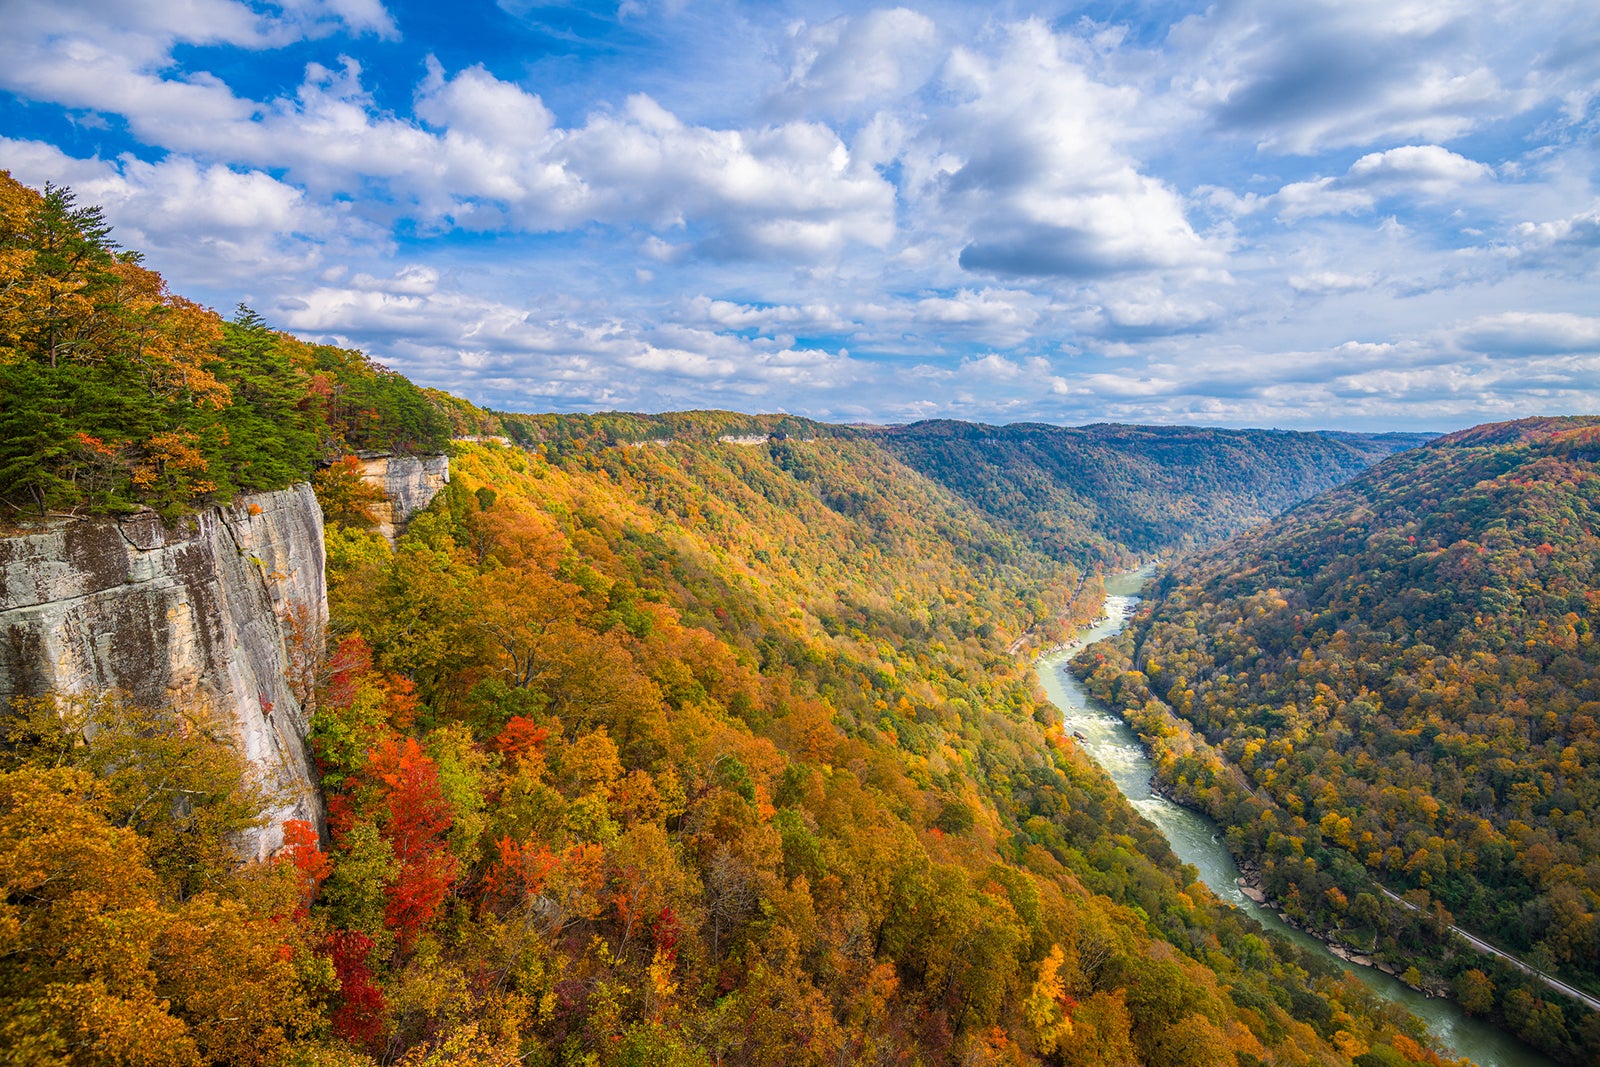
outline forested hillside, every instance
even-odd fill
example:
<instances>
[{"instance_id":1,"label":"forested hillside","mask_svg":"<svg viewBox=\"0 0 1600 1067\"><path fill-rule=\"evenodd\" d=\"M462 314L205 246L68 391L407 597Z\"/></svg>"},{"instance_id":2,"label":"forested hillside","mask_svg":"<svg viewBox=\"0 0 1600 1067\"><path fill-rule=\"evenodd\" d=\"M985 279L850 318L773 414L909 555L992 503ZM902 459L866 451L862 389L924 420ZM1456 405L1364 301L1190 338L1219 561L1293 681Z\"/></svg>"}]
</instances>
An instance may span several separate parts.
<instances>
[{"instance_id":1,"label":"forested hillside","mask_svg":"<svg viewBox=\"0 0 1600 1067\"><path fill-rule=\"evenodd\" d=\"M1452 921L1585 988L1600 987L1600 837L1592 820L1600 805L1600 647L1594 636L1600 621L1600 419L1563 417L1479 427L1395 457L1350 484L1214 551L1177 566L1124 637L1078 660L1101 693L1126 708L1159 751L1163 777L1179 796L1228 824L1230 844L1263 865L1268 889L1296 915L1398 961L1426 952L1421 967L1449 980L1469 1010L1498 1013L1516 1032L1579 1063L1600 1056L1600 1025L1560 997L1442 936ZM1378 885L1405 896L1420 912L1405 910L1378 893Z\"/></svg>"},{"instance_id":2,"label":"forested hillside","mask_svg":"<svg viewBox=\"0 0 1600 1067\"><path fill-rule=\"evenodd\" d=\"M230 499L238 492L279 488L309 476L324 461L357 449L438 451L446 442L446 421L412 383L349 350L306 343L272 329L242 305L232 322L170 291L159 274L142 267L138 253L119 249L99 208L79 206L69 189L33 191L0 170L0 522L25 514L118 512L146 504L169 515Z\"/></svg>"},{"instance_id":3,"label":"forested hillside","mask_svg":"<svg viewBox=\"0 0 1600 1067\"><path fill-rule=\"evenodd\" d=\"M999 427L949 421L931 421L893 427L834 426L786 415L747 415L717 411L656 414L528 415L486 412L445 393L430 395L449 416L457 436L496 436L558 456L589 448L681 441L848 438L873 444L890 457L944 487L1016 539L1053 558L1113 564L1218 540L1269 518L1296 503L1351 478L1393 452L1421 444L1429 434L1333 434L1104 424L1080 427L1019 424Z\"/></svg>"},{"instance_id":4,"label":"forested hillside","mask_svg":"<svg viewBox=\"0 0 1600 1067\"><path fill-rule=\"evenodd\" d=\"M1185 427L1102 425L1067 427L1027 424L996 427L939 421L873 430L869 435L910 467L947 486L1006 526L1058 555L1128 559L1219 540L1277 514L1289 506L1350 479L1391 452L1420 444L1424 435L1340 435Z\"/></svg>"},{"instance_id":5,"label":"forested hillside","mask_svg":"<svg viewBox=\"0 0 1600 1067\"><path fill-rule=\"evenodd\" d=\"M1337 971L1260 937L1198 884L1063 733L1004 643L1042 619L1068 624L1097 610L1096 584L1015 542L947 491L850 437L738 446L713 439L542 456L491 444L462 449L452 484L393 551L354 528L335 529L333 607L342 635L314 735L332 790L332 870L309 920L359 951L345 963L350 981L383 987L359 1013L342 1000L333 1017L346 1038L381 1055L451 1039L465 1019L479 1020L473 1041L544 1062L662 1063L989 1062L1204 1064L1339 1061L1380 1047L1386 1063L1429 1060L1398 1018ZM400 813L421 803L432 815L424 836Z\"/></svg>"}]
</instances>

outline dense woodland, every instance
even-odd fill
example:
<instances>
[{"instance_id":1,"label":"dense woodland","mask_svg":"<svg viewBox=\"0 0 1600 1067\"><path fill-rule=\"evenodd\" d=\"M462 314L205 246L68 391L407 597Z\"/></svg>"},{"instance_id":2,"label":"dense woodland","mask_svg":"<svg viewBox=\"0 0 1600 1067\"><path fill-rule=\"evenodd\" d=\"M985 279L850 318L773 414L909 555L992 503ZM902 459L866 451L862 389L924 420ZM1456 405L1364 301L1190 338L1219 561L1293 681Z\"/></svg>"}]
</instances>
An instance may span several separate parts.
<instances>
[{"instance_id":1,"label":"dense woodland","mask_svg":"<svg viewBox=\"0 0 1600 1067\"><path fill-rule=\"evenodd\" d=\"M1566 417L1479 427L1393 458L1352 483L1210 553L1176 567L1126 634L1079 657L1077 668L1134 720L1159 757L1162 778L1178 797L1224 822L1232 848L1262 866L1268 891L1300 919L1417 971L1414 979L1447 982L1469 1010L1493 1015L1527 1039L1576 1063L1600 1060L1600 1026L1593 1015L1444 935L1453 922L1588 990L1600 989L1600 794L1600 643L1600 574L1600 420ZM1410 902L1413 911L1384 896L1380 886Z\"/></svg>"},{"instance_id":2,"label":"dense woodland","mask_svg":"<svg viewBox=\"0 0 1600 1067\"><path fill-rule=\"evenodd\" d=\"M277 488L308 477L321 463L354 450L439 451L447 441L447 420L412 383L347 349L309 344L268 328L261 318L242 305L231 321L169 291L161 276L141 265L138 253L118 249L99 208L80 206L67 188L28 189L0 170L0 521L27 515L114 513L148 505L170 516L250 491Z\"/></svg>"},{"instance_id":3,"label":"dense woodland","mask_svg":"<svg viewBox=\"0 0 1600 1067\"><path fill-rule=\"evenodd\" d=\"M746 415L718 410L656 414L524 415L484 411L461 399L433 391L429 396L449 417L455 437L502 439L556 457L617 446L766 438L799 443L821 438L847 438L871 443L902 464L949 490L1018 542L1057 559L1118 565L1219 540L1349 479L1390 454L1432 438L1425 434L1316 433L1106 424L1078 427L1021 424L994 426L935 420L894 427L833 426L787 415Z\"/></svg>"},{"instance_id":4,"label":"dense woodland","mask_svg":"<svg viewBox=\"0 0 1600 1067\"><path fill-rule=\"evenodd\" d=\"M1056 640L1100 610L1099 564L1144 550L1091 523L1063 542L1091 547L1069 559L1011 509L987 511L957 487L905 464L875 434L746 415L503 417L418 391L358 355L295 342L243 312L232 324L168 294L68 193L5 184L0 420L34 434L27 450L5 442L5 503L19 513L157 507L170 513L293 479L355 447L427 447L449 434L509 439L454 446L452 482L392 545L370 531L372 490L338 461L316 476L326 517L333 630L312 695L311 739L324 784L329 833L295 822L274 862L239 866L228 837L257 820L263 797L222 729L182 709L134 708L113 693L14 701L0 746L0 1062L35 1065L353 1065L1070 1064L1168 1067L1439 1064L1415 1021L1333 966L1273 938L1213 897L1064 733L1016 650ZM185 467L158 457L161 434L194 443ZM1171 516L1172 544L1224 531Z\"/></svg>"},{"instance_id":5,"label":"dense woodland","mask_svg":"<svg viewBox=\"0 0 1600 1067\"><path fill-rule=\"evenodd\" d=\"M1190 427L1099 425L1072 428L1025 423L997 428L943 420L869 431L872 437L912 468L944 484L1007 527L1060 557L1114 559L1124 562L1215 541L1263 521L1290 506L1352 478L1391 452L1420 444L1428 435L1396 434L1375 435L1299 433Z\"/></svg>"}]
</instances>

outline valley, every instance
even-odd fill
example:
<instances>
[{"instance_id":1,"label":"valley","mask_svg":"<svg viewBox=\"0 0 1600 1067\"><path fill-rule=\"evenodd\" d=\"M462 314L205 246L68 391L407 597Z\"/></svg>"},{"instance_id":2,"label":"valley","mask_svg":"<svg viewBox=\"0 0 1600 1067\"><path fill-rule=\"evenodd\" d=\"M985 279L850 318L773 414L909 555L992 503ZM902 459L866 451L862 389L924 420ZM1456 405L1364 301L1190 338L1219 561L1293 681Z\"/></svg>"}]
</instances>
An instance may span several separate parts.
<instances>
[{"instance_id":1,"label":"valley","mask_svg":"<svg viewBox=\"0 0 1600 1067\"><path fill-rule=\"evenodd\" d=\"M519 415L423 388L354 350L291 336L242 305L228 318L174 294L64 189L36 190L0 176L0 797L0 1045L31 1065L318 1067L693 1067L838 1063L1090 1067L1442 1067L1471 1028L1354 973L1315 943L1271 933L1230 894L1225 857L1185 831L1093 759L1100 725L1066 722L1031 666L1129 592L1114 575L1156 555L1172 561L1128 624L1070 659L1089 690L1138 729L1166 792L1210 816L1295 922L1341 938L1568 1063L1591 1062L1600 1034L1587 1011L1450 942L1457 916L1581 987L1594 981L1594 873L1594 419L1534 420L1445 437L1094 424L850 426L733 411ZM1387 910L1364 864L1406 899Z\"/></svg>"},{"instance_id":2,"label":"valley","mask_svg":"<svg viewBox=\"0 0 1600 1067\"><path fill-rule=\"evenodd\" d=\"M1583 795L1594 784L1586 729L1596 705L1593 611L1594 510L1593 419L1512 422L1455 434L1397 458L1224 548L1185 561L1159 583L1151 603L1125 634L1073 663L1094 691L1127 715L1154 751L1163 787L1223 823L1234 855L1262 867L1267 889L1302 921L1364 952L1379 951L1423 981L1447 981L1472 1010L1493 1014L1548 1051L1593 1041L1592 847ZM1521 962L1451 943L1456 926ZM1575 1001L1530 971L1546 973L1581 994Z\"/></svg>"}]
</instances>

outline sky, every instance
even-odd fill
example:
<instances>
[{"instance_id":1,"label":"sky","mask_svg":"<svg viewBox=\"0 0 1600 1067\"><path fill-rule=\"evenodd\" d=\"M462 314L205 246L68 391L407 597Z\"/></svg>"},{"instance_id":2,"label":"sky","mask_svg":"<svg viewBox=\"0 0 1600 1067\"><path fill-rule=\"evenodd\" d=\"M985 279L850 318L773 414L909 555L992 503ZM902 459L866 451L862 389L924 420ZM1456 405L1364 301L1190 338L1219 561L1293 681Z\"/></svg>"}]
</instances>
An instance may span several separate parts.
<instances>
[{"instance_id":1,"label":"sky","mask_svg":"<svg viewBox=\"0 0 1600 1067\"><path fill-rule=\"evenodd\" d=\"M295 335L359 348L413 379L507 411L781 410L831 421L1141 422L1303 428L1440 430L1535 414L1600 412L1600 11L1594 0L1345 0L857 5L699 0L545 3L528 0L0 0L0 166L30 185L67 184L180 292L229 314L241 301Z\"/></svg>"}]
</instances>

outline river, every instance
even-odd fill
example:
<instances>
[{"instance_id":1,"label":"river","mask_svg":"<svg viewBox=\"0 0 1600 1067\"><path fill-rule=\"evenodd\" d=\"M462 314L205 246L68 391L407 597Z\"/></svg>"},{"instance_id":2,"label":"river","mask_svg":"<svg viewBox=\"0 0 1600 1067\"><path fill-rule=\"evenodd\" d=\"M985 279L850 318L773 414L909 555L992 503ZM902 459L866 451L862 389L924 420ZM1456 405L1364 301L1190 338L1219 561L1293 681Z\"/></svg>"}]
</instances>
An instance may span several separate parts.
<instances>
[{"instance_id":1,"label":"river","mask_svg":"<svg viewBox=\"0 0 1600 1067\"><path fill-rule=\"evenodd\" d=\"M1150 574L1149 567L1107 579L1107 618L1081 631L1071 645L1039 659L1036 666L1045 691L1063 715L1066 729L1084 737L1078 742L1107 772L1135 809L1164 834L1178 858L1197 869L1201 879L1219 898L1243 910L1267 928L1318 952L1350 971L1381 996L1400 1003L1424 1021L1441 1044L1485 1067L1556 1067L1554 1062L1497 1028L1467 1015L1451 1001L1425 997L1385 973L1337 959L1321 942L1284 924L1275 913L1250 901L1237 886L1238 871L1214 824L1207 818L1150 791L1154 769L1135 733L1121 718L1099 705L1064 667L1071 655L1084 645L1119 633L1139 598L1135 594Z\"/></svg>"}]
</instances>

